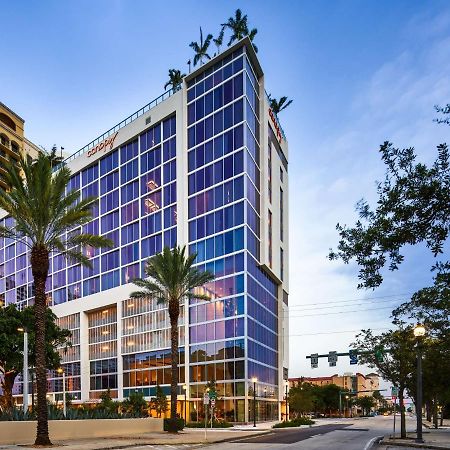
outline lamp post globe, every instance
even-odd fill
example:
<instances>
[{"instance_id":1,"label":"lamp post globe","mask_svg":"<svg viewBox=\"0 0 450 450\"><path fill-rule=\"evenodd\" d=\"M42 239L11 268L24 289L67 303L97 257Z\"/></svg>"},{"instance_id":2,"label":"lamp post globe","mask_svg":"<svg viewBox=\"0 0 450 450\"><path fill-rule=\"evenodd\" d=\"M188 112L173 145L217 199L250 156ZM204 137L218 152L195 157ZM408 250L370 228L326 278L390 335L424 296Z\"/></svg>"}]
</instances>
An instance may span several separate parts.
<instances>
[{"instance_id":1,"label":"lamp post globe","mask_svg":"<svg viewBox=\"0 0 450 450\"><path fill-rule=\"evenodd\" d=\"M417 341L417 375L416 398L416 434L417 432L416 442L423 443L422 428L422 397L423 393L422 382L422 341L426 333L426 328L422 324L418 324L413 328L413 333Z\"/></svg>"}]
</instances>

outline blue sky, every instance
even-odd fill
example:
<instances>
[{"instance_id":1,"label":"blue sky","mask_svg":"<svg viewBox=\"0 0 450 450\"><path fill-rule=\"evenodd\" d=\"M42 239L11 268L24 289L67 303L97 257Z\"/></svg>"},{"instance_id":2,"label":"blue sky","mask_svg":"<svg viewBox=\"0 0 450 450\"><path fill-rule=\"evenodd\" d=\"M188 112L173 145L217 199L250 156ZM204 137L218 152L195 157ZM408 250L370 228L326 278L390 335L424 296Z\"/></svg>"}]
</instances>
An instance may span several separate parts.
<instances>
[{"instance_id":1,"label":"blue sky","mask_svg":"<svg viewBox=\"0 0 450 450\"><path fill-rule=\"evenodd\" d=\"M205 33L217 34L221 23L240 7L248 14L250 25L258 28L256 42L266 79L266 89L275 96L288 95L295 102L279 116L289 141L291 212L290 219L291 253L290 257L291 347L291 375L324 375L349 370L350 366L341 360L336 368L327 368L324 361L317 370L311 371L305 359L306 353L347 350L354 334L342 332L363 327L385 328L390 309L414 291L430 281L428 253L423 248L407 250L408 260L399 272L387 274L385 284L374 292L356 291L356 268L326 261L327 251L337 243L335 223L354 223L354 204L362 197L374 200L376 179L381 179L384 171L377 152L379 145L387 139L402 147L414 145L423 161L431 161L437 144L448 140L450 129L434 124L433 104L450 102L450 5L443 1L297 1L293 2L253 1L190 1L186 2L112 1L78 1L6 2L1 3L3 42L2 50L3 62L0 74L0 99L25 119L27 136L35 142L49 148L55 143L72 152L162 93L168 69L174 67L187 71L186 61L193 56L187 43L198 39L201 24Z\"/></svg>"}]
</instances>

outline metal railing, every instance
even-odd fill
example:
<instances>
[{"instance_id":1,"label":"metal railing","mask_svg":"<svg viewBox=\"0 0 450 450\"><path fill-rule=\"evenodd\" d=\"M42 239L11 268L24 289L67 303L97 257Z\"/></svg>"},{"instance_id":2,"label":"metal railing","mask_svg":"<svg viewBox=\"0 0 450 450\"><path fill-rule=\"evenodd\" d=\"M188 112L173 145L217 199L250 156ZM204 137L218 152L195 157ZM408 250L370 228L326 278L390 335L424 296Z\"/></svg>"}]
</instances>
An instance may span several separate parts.
<instances>
[{"instance_id":1,"label":"metal railing","mask_svg":"<svg viewBox=\"0 0 450 450\"><path fill-rule=\"evenodd\" d=\"M57 171L60 166L69 162L88 151L122 128L128 125L154 107L168 98L174 93L174 89L170 89L162 94L140 109L123 120L118 124L111 128L79 150L74 153L64 160L57 166L53 169Z\"/></svg>"}]
</instances>

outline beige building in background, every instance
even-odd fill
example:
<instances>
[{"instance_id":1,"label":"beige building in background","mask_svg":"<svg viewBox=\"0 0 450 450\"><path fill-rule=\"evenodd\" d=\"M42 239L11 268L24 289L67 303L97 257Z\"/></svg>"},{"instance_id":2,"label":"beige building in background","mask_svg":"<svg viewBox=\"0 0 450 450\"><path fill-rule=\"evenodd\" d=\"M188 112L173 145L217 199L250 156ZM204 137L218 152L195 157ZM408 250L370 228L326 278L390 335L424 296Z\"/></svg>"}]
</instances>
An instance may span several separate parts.
<instances>
[{"instance_id":1,"label":"beige building in background","mask_svg":"<svg viewBox=\"0 0 450 450\"><path fill-rule=\"evenodd\" d=\"M379 375L375 373L370 373L366 375L359 373L354 374L350 373L345 373L341 376L336 374L326 377L307 377L289 378L289 387L291 388L295 386L299 383L310 383L318 386L322 386L330 384L334 384L344 389L357 392L357 397L370 396L377 390L379 389Z\"/></svg>"},{"instance_id":2,"label":"beige building in background","mask_svg":"<svg viewBox=\"0 0 450 450\"><path fill-rule=\"evenodd\" d=\"M4 104L0 102L0 188L6 189L7 185L4 176L6 172L6 164L11 161L18 164L20 155L28 155L34 158L40 150L37 146L27 139L24 135L24 128L25 120Z\"/></svg>"}]
</instances>

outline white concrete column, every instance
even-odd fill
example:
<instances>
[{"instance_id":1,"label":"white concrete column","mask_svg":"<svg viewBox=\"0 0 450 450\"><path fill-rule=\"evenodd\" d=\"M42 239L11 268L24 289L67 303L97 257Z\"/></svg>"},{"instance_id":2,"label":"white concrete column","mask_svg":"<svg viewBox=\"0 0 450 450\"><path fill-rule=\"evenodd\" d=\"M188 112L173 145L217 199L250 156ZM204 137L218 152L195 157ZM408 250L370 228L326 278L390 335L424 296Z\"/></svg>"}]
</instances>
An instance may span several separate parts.
<instances>
[{"instance_id":1,"label":"white concrete column","mask_svg":"<svg viewBox=\"0 0 450 450\"><path fill-rule=\"evenodd\" d=\"M122 332L122 307L123 303L120 299L117 303L117 339L117 370L118 392L118 400L121 401L123 400L123 367L122 348L121 344Z\"/></svg>"},{"instance_id":2,"label":"white concrete column","mask_svg":"<svg viewBox=\"0 0 450 450\"><path fill-rule=\"evenodd\" d=\"M80 312L80 351L81 373L81 401L85 402L89 399L90 381L90 373L89 350L89 343L88 320L88 315L84 312Z\"/></svg>"}]
</instances>

